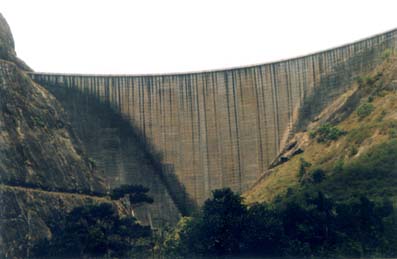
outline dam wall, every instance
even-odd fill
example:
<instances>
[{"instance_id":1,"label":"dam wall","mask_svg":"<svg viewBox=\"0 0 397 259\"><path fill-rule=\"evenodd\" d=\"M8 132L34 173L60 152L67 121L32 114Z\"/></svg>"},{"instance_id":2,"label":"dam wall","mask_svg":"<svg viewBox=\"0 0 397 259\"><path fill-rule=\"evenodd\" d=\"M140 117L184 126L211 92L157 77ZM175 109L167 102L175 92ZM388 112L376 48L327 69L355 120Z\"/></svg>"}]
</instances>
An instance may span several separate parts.
<instances>
[{"instance_id":1,"label":"dam wall","mask_svg":"<svg viewBox=\"0 0 397 259\"><path fill-rule=\"evenodd\" d=\"M162 154L163 174L175 174L190 196L199 204L209 197L211 190L226 187L242 192L254 183L276 157L294 131L305 127L305 121L310 120L324 106L346 90L356 77L371 70L384 59L387 52L395 52L397 48L397 29L370 38L329 50L297 58L266 64L222 70L190 73L150 75L84 75L72 74L28 73L32 79L43 85L74 89L88 96L95 96L99 102L107 105L124 118L136 129L154 152ZM108 168L107 173L113 176L112 169Z\"/></svg>"}]
</instances>

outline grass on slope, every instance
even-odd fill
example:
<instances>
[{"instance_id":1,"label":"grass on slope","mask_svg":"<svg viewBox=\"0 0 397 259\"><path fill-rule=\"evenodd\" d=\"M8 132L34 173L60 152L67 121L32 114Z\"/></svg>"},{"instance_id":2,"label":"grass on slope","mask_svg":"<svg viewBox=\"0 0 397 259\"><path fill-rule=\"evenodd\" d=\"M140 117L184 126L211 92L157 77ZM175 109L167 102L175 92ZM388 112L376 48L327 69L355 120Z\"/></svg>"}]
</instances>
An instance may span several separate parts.
<instances>
[{"instance_id":1,"label":"grass on slope","mask_svg":"<svg viewBox=\"0 0 397 259\"><path fill-rule=\"evenodd\" d=\"M345 199L356 194L365 194L375 198L383 196L397 196L397 155L397 104L397 90L395 92L397 75L397 61L395 57L391 57L364 78L359 78L353 87L361 98L359 103L349 115L341 121L331 126L346 132L336 140L329 140L321 143L315 138L309 137L320 125L306 132L298 133L301 142L308 142L304 147L304 153L294 156L288 161L274 168L265 175L249 190L244 195L247 203L264 202L269 202L279 195L290 195L298 190L313 191L324 190L338 199ZM322 169L325 179L320 183L313 183L312 174L317 169ZM310 163L302 177L299 173L302 160ZM381 170L388 168L388 173Z\"/></svg>"}]
</instances>

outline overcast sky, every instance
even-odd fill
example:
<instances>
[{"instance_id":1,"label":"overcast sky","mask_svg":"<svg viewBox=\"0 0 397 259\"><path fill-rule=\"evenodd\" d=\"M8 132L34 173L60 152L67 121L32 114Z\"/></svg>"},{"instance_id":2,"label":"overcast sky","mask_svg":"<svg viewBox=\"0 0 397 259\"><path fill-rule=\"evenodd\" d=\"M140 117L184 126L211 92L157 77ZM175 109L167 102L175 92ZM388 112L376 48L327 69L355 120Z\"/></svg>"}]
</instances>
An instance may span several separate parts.
<instances>
[{"instance_id":1,"label":"overcast sky","mask_svg":"<svg viewBox=\"0 0 397 259\"><path fill-rule=\"evenodd\" d=\"M17 54L35 70L44 72L136 74L181 72L224 68L269 62L306 54L337 46L392 29L397 27L397 1L337 0L328 1L310 0L237 1L227 0L202 0L194 1L184 0L178 1L168 0L154 1L110 0L106 1L96 0L0 0L0 10L8 21L14 34Z\"/></svg>"}]
</instances>

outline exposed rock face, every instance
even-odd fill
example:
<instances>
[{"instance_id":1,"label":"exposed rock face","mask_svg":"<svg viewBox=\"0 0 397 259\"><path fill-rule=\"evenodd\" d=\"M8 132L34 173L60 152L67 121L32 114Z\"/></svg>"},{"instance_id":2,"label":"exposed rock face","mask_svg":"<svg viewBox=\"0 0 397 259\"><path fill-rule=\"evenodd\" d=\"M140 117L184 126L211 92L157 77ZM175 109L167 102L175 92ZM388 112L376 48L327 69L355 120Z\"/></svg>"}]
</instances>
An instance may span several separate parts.
<instances>
[{"instance_id":1,"label":"exposed rock face","mask_svg":"<svg viewBox=\"0 0 397 259\"><path fill-rule=\"evenodd\" d=\"M36 240L52 236L48 225L51 219L62 217L67 212L77 206L101 202L110 202L102 199L91 195L104 192L106 188L104 182L84 152L68 121L60 104L47 90L32 81L22 70L28 69L15 55L13 39L9 27L0 14L0 258L28 258L31 247Z\"/></svg>"},{"instance_id":2,"label":"exposed rock face","mask_svg":"<svg viewBox=\"0 0 397 259\"><path fill-rule=\"evenodd\" d=\"M11 60L16 56L14 42L10 28L8 24L2 14L0 12L0 59Z\"/></svg>"},{"instance_id":3,"label":"exposed rock face","mask_svg":"<svg viewBox=\"0 0 397 259\"><path fill-rule=\"evenodd\" d=\"M92 196L78 194L42 191L38 189L15 187L0 184L0 258L29 258L30 250L37 240L51 237L51 231L48 225L63 217L74 208L79 206L109 202L109 200Z\"/></svg>"},{"instance_id":4,"label":"exposed rock face","mask_svg":"<svg viewBox=\"0 0 397 259\"><path fill-rule=\"evenodd\" d=\"M0 60L0 105L1 109L0 118L0 178L1 182L13 185L22 185L41 188L49 190L85 192L104 191L104 186L94 172L93 166L84 155L78 140L75 136L58 101L43 88L33 82L14 65Z\"/></svg>"},{"instance_id":5,"label":"exposed rock face","mask_svg":"<svg viewBox=\"0 0 397 259\"><path fill-rule=\"evenodd\" d=\"M19 68L26 71L32 71L24 62L17 57L15 50L15 46L12 34L9 26L7 22L1 13L0 14L0 59L11 61L18 65Z\"/></svg>"},{"instance_id":6,"label":"exposed rock face","mask_svg":"<svg viewBox=\"0 0 397 259\"><path fill-rule=\"evenodd\" d=\"M35 240L49 236L48 220L55 214L60 216L74 207L94 202L97 198L80 195L78 193L93 193L105 191L105 184L82 151L81 147L68 122L64 119L65 115L59 103L42 87L34 83L13 64L6 61L0 60L0 204L0 256L10 257L14 256L26 258L30 246ZM60 192L77 193L75 194L64 194Z\"/></svg>"},{"instance_id":7,"label":"exposed rock face","mask_svg":"<svg viewBox=\"0 0 397 259\"><path fill-rule=\"evenodd\" d=\"M141 131L146 140L153 144L154 150L159 151L163 154L166 170L177 175L189 194L200 204L208 197L213 189L229 187L236 191L246 191L259 177L283 149L296 129L303 129L327 105L348 89L354 78L368 71L381 62L384 51L397 51L397 29L383 34L337 48L298 58L256 66L198 73L135 76L129 75L76 75L54 74L30 74L33 78L44 85L54 85L71 88L82 93L95 96L102 102L110 106Z\"/></svg>"}]
</instances>

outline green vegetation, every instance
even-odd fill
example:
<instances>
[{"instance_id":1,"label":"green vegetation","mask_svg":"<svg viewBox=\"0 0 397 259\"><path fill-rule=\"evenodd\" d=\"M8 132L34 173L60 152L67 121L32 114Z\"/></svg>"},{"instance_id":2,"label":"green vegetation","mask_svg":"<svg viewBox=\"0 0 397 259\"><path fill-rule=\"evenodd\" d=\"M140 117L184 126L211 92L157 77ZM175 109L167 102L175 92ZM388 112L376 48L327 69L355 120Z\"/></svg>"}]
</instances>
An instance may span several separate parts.
<instances>
[{"instance_id":1,"label":"green vegetation","mask_svg":"<svg viewBox=\"0 0 397 259\"><path fill-rule=\"evenodd\" d=\"M358 77L357 76L356 81L360 88L365 89L374 88L378 88L383 85L383 81L381 79L383 75L383 73L382 72L378 72L375 76L370 76L368 75L364 77Z\"/></svg>"},{"instance_id":2,"label":"green vegetation","mask_svg":"<svg viewBox=\"0 0 397 259\"><path fill-rule=\"evenodd\" d=\"M373 104L367 102L362 104L358 107L356 112L360 119L362 119L366 117L371 114L374 110L375 109Z\"/></svg>"},{"instance_id":3,"label":"green vegetation","mask_svg":"<svg viewBox=\"0 0 397 259\"><path fill-rule=\"evenodd\" d=\"M311 185L306 185L299 187L303 192L313 194L322 191L332 196L335 200L340 201L355 199L362 195L368 196L372 199L381 200L386 197L397 199L397 161L396 157L397 151L397 139L392 139L383 143L374 146L366 152L362 154L357 158L348 163L341 159L336 161L330 171L323 170L326 176L320 183Z\"/></svg>"},{"instance_id":4,"label":"green vegetation","mask_svg":"<svg viewBox=\"0 0 397 259\"><path fill-rule=\"evenodd\" d=\"M348 141L353 144L360 145L368 138L370 137L372 133L370 128L369 127L361 126L363 127L356 128L351 130L348 135L347 138Z\"/></svg>"},{"instance_id":5,"label":"green vegetation","mask_svg":"<svg viewBox=\"0 0 397 259\"><path fill-rule=\"evenodd\" d=\"M153 247L151 227L140 225L134 217L126 215L120 215L115 205L110 203L101 203L96 205L88 205L75 208L65 216L59 215L52 219L49 224L52 235L51 239L47 239L39 240L34 246L32 250L34 256L39 257L73 257L94 256L126 257L137 255L147 257L150 253ZM149 189L138 185L125 185L113 190L110 197L114 200L128 198L131 204L141 204L144 202L153 202L152 198L146 195Z\"/></svg>"},{"instance_id":6,"label":"green vegetation","mask_svg":"<svg viewBox=\"0 0 397 259\"><path fill-rule=\"evenodd\" d=\"M311 178L314 184L315 183L321 183L325 178L326 177L325 174L324 170L320 169L318 169L314 170L311 174Z\"/></svg>"},{"instance_id":7,"label":"green vegetation","mask_svg":"<svg viewBox=\"0 0 397 259\"><path fill-rule=\"evenodd\" d=\"M281 199L277 202L272 204L256 204L250 207L243 204L240 195L233 193L229 188L213 191L213 197L205 202L200 214L192 218L182 220L174 232L170 233L165 243L165 253L173 257L181 256L190 257L194 255L209 256L280 256L319 256L323 257L348 256L356 257L380 255L387 256L397 256L397 214L389 200L374 202L363 196L353 201L339 203L321 192L311 195L307 195L301 199L296 198L292 200Z\"/></svg>"},{"instance_id":8,"label":"green vegetation","mask_svg":"<svg viewBox=\"0 0 397 259\"><path fill-rule=\"evenodd\" d=\"M88 157L88 163L94 168L96 168L97 164L97 162L94 158L90 157Z\"/></svg>"},{"instance_id":9,"label":"green vegetation","mask_svg":"<svg viewBox=\"0 0 397 259\"><path fill-rule=\"evenodd\" d=\"M33 126L44 127L45 127L45 123L43 122L42 118L37 116L34 116L31 118L33 122Z\"/></svg>"},{"instance_id":10,"label":"green vegetation","mask_svg":"<svg viewBox=\"0 0 397 259\"><path fill-rule=\"evenodd\" d=\"M289 187L285 194L278 195L271 203L261 203L246 208L243 232L235 237L239 240L238 252L227 250L217 250L217 254L231 254L265 256L295 256L304 257L308 256L323 257L379 257L383 256L392 257L397 255L397 213L392 205L397 199L397 139L391 139L375 145L361 152L360 156L350 161L342 158L333 159L327 168L322 168L317 164L310 165L306 160L300 157L300 164L296 169L298 175L303 175L301 183L293 187ZM207 255L204 249L188 246L196 240L190 236L200 233L211 233L201 229L193 223L184 228L185 234L189 239L181 238L181 242L187 251ZM198 219L191 219L190 222L201 222L205 216L203 212ZM255 219L251 219L251 210L255 211L255 215L266 215ZM202 239L209 238L201 235Z\"/></svg>"},{"instance_id":11,"label":"green vegetation","mask_svg":"<svg viewBox=\"0 0 397 259\"><path fill-rule=\"evenodd\" d=\"M397 138L397 129L395 128L390 128L389 130L389 134L391 138Z\"/></svg>"},{"instance_id":12,"label":"green vegetation","mask_svg":"<svg viewBox=\"0 0 397 259\"><path fill-rule=\"evenodd\" d=\"M146 194L149 190L149 189L143 186L139 185L120 185L122 186L116 188L111 191L110 196L112 200L118 200L123 198L127 198L131 204L153 203L153 198L152 198Z\"/></svg>"},{"instance_id":13,"label":"green vegetation","mask_svg":"<svg viewBox=\"0 0 397 259\"><path fill-rule=\"evenodd\" d=\"M383 51L382 55L382 59L388 59L392 54L393 53L391 49L387 49Z\"/></svg>"},{"instance_id":14,"label":"green vegetation","mask_svg":"<svg viewBox=\"0 0 397 259\"><path fill-rule=\"evenodd\" d=\"M53 236L51 240L41 240L33 249L36 256L81 256L148 257L155 249L162 256L172 257L215 256L259 256L340 257L397 256L397 213L393 205L397 192L397 161L394 156L397 152L397 140L392 139L373 147L350 162L338 158L331 169L315 167L301 157L299 169L303 179L300 185L289 189L285 195L279 195L272 203L244 204L242 197L228 189L215 190L212 196L194 216L182 218L176 227L157 239L148 227L141 226L133 217L120 217L111 204L101 204L76 208L63 219L54 220L51 226ZM110 194L111 199L126 199L135 204L150 202L151 198L146 196L148 189L141 186L125 185L113 190Z\"/></svg>"},{"instance_id":15,"label":"green vegetation","mask_svg":"<svg viewBox=\"0 0 397 259\"><path fill-rule=\"evenodd\" d=\"M342 96L319 115L317 120L312 120L311 130L307 133L299 133L296 138L304 150L304 154L293 157L285 163L273 168L266 176L244 195L250 205L260 202L267 202L267 206L277 212L275 222L281 218L283 230L279 232L283 239L279 239L281 244L278 250L272 254L261 253L260 256L331 257L395 257L397 252L397 214L395 210L397 202L397 112L397 95L393 92L397 69L386 62L370 74L357 78L358 87L353 86L350 95ZM323 120L330 122L313 129L313 125ZM293 222L287 226L285 220ZM257 246L266 246L263 243ZM309 160L311 165L307 166ZM244 250L239 251L244 254Z\"/></svg>"},{"instance_id":16,"label":"green vegetation","mask_svg":"<svg viewBox=\"0 0 397 259\"><path fill-rule=\"evenodd\" d=\"M329 123L322 124L319 128L314 131L310 132L310 137L313 138L317 138L318 143L324 143L336 140L341 136L346 134L348 132L339 129Z\"/></svg>"},{"instance_id":17,"label":"green vegetation","mask_svg":"<svg viewBox=\"0 0 397 259\"><path fill-rule=\"evenodd\" d=\"M97 205L85 206L76 208L70 212L64 220L52 224L52 233L53 237L49 240L45 239L38 242L32 252L37 256L55 256L82 257L83 255L98 256L110 255L113 256L125 256L144 251L150 249L150 242L148 239L151 234L150 228L139 224L134 217L120 217L115 209L111 204L105 203Z\"/></svg>"},{"instance_id":18,"label":"green vegetation","mask_svg":"<svg viewBox=\"0 0 397 259\"><path fill-rule=\"evenodd\" d=\"M302 180L306 175L307 171L306 169L311 166L311 163L310 163L303 159L305 158L300 158L300 165L298 175L301 182Z\"/></svg>"}]
</instances>

